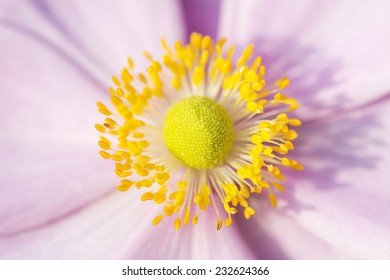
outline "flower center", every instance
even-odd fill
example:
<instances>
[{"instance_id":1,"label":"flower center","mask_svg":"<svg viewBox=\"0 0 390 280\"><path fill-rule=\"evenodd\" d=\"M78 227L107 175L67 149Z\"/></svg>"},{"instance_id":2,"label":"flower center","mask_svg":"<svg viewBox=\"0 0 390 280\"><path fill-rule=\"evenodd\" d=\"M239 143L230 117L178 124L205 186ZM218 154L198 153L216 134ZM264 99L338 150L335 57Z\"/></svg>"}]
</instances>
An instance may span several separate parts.
<instances>
[{"instance_id":1,"label":"flower center","mask_svg":"<svg viewBox=\"0 0 390 280\"><path fill-rule=\"evenodd\" d=\"M220 105L209 98L201 96L192 96L181 100L176 103L169 109L164 121L163 132L164 141L170 152L187 166L197 169L204 169L211 168L219 164L225 159L231 148L233 140L233 127L231 119L225 109Z\"/></svg>"}]
</instances>

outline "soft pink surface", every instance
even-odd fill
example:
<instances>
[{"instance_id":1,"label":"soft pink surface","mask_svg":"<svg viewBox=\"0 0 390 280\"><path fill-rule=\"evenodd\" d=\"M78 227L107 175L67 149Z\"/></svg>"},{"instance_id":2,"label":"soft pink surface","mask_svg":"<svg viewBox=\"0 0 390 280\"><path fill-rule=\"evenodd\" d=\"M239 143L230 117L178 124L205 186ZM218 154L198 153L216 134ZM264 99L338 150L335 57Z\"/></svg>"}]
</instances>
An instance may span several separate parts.
<instances>
[{"instance_id":1,"label":"soft pink surface","mask_svg":"<svg viewBox=\"0 0 390 280\"><path fill-rule=\"evenodd\" d=\"M302 107L298 113L305 119L310 119L312 114L324 114L337 111L341 108L350 108L364 103L388 93L390 86L390 65L389 61L390 53L390 36L386 36L390 29L390 21L388 17L390 10L390 1L361 1L357 2L352 0L332 1L317 1L305 0L297 1L249 0L244 2L231 0L222 2L219 25L219 35L228 37L230 41L242 47L251 42L255 43L259 54L264 56L264 60L271 77L286 75L292 80L292 84L288 91L302 103Z\"/></svg>"}]
</instances>

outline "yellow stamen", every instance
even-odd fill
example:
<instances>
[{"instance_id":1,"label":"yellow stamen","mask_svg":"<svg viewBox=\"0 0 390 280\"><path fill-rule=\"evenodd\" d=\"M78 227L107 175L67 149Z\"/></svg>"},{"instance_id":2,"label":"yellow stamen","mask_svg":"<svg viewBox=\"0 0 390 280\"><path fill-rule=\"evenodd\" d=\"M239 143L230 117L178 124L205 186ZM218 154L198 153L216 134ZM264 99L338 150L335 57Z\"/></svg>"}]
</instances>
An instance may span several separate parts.
<instances>
[{"instance_id":1,"label":"yellow stamen","mask_svg":"<svg viewBox=\"0 0 390 280\"><path fill-rule=\"evenodd\" d=\"M252 58L255 49L253 43L244 49L237 60L233 58L236 47L232 45L225 50L226 38L215 42L208 36L192 33L186 46L177 40L172 48L163 38L162 45L165 52L161 60L155 60L150 52L143 53L150 64L145 73L137 73L132 58L127 61L128 66L112 78L113 86L109 88L110 108L97 101L98 110L103 116L102 122L95 124L95 130L104 135L98 141L100 157L114 161L116 175L121 178L118 191L136 191L142 189L141 201L150 201L162 206L162 213L152 220L153 225L159 224L165 216L172 216L174 228L178 230L183 226L199 223L199 213L212 206L217 216L216 229L232 226L232 216L240 212L249 220L256 212L250 205L250 196L266 194L271 205L277 207L277 200L274 191L285 192L282 167L302 170L303 166L288 156L289 152L295 148L292 142L298 135L292 127L301 126L301 120L289 118L288 113L300 107L298 102L284 93L290 82L286 76L276 81L265 81L266 68L260 56ZM216 203L222 203L224 212L220 213Z\"/></svg>"}]
</instances>

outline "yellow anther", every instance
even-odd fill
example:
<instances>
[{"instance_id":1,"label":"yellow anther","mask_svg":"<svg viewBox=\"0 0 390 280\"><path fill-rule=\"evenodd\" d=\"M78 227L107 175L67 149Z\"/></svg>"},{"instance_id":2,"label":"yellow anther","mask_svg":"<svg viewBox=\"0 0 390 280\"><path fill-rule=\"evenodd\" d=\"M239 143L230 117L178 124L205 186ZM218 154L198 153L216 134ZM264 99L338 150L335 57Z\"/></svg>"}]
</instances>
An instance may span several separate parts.
<instances>
[{"instance_id":1,"label":"yellow anther","mask_svg":"<svg viewBox=\"0 0 390 280\"><path fill-rule=\"evenodd\" d=\"M269 192L268 195L269 202L270 202L272 206L276 207L277 205L277 200L275 196L272 192Z\"/></svg>"},{"instance_id":2,"label":"yellow anther","mask_svg":"<svg viewBox=\"0 0 390 280\"><path fill-rule=\"evenodd\" d=\"M170 216L174 213L175 208L173 204L171 203L167 203L164 208L163 210L164 210L165 215Z\"/></svg>"},{"instance_id":3,"label":"yellow anther","mask_svg":"<svg viewBox=\"0 0 390 280\"><path fill-rule=\"evenodd\" d=\"M190 216L190 210L188 207L185 211L183 219L183 225L186 225L188 223Z\"/></svg>"},{"instance_id":4,"label":"yellow anther","mask_svg":"<svg viewBox=\"0 0 390 280\"><path fill-rule=\"evenodd\" d=\"M291 119L287 122L291 125L294 126L300 126L301 125L301 121L297 119Z\"/></svg>"},{"instance_id":5,"label":"yellow anther","mask_svg":"<svg viewBox=\"0 0 390 280\"><path fill-rule=\"evenodd\" d=\"M216 52L218 55L222 55L222 49L227 40L225 39L227 38L221 38L216 44Z\"/></svg>"},{"instance_id":6,"label":"yellow anther","mask_svg":"<svg viewBox=\"0 0 390 280\"><path fill-rule=\"evenodd\" d=\"M227 202L225 202L223 205L226 212L229 213L230 213L231 209L231 208ZM226 198L224 199L226 200Z\"/></svg>"},{"instance_id":7,"label":"yellow anther","mask_svg":"<svg viewBox=\"0 0 390 280\"><path fill-rule=\"evenodd\" d=\"M177 192L177 193L175 197L174 206L179 207L185 202L185 198L186 192L184 191L181 191Z\"/></svg>"},{"instance_id":8,"label":"yellow anther","mask_svg":"<svg viewBox=\"0 0 390 280\"><path fill-rule=\"evenodd\" d=\"M155 176L156 182L160 185L164 184L169 178L169 174L164 172L160 172L162 173L156 173Z\"/></svg>"},{"instance_id":9,"label":"yellow anther","mask_svg":"<svg viewBox=\"0 0 390 280\"><path fill-rule=\"evenodd\" d=\"M156 166L155 170L160 172L165 170L165 167L161 165L157 166Z\"/></svg>"},{"instance_id":10,"label":"yellow anther","mask_svg":"<svg viewBox=\"0 0 390 280\"><path fill-rule=\"evenodd\" d=\"M116 96L112 96L111 99L111 103L116 107L123 104L123 102L120 97Z\"/></svg>"},{"instance_id":11,"label":"yellow anther","mask_svg":"<svg viewBox=\"0 0 390 280\"><path fill-rule=\"evenodd\" d=\"M294 169L299 170L303 170L303 166L296 161L295 160L291 160L293 161L290 161L290 166Z\"/></svg>"},{"instance_id":12,"label":"yellow anther","mask_svg":"<svg viewBox=\"0 0 390 280\"><path fill-rule=\"evenodd\" d=\"M228 227L232 224L232 219L233 218L229 217L225 220L225 226Z\"/></svg>"},{"instance_id":13,"label":"yellow anther","mask_svg":"<svg viewBox=\"0 0 390 280\"><path fill-rule=\"evenodd\" d=\"M207 62L208 60L209 54L210 53L206 50L202 52L200 60L200 65L204 66Z\"/></svg>"},{"instance_id":14,"label":"yellow anther","mask_svg":"<svg viewBox=\"0 0 390 280\"><path fill-rule=\"evenodd\" d=\"M151 61L153 61L153 58L149 52L145 51L143 53L146 58Z\"/></svg>"},{"instance_id":15,"label":"yellow anther","mask_svg":"<svg viewBox=\"0 0 390 280\"><path fill-rule=\"evenodd\" d=\"M116 86L121 87L121 83L119 79L115 76L112 76L112 80Z\"/></svg>"},{"instance_id":16,"label":"yellow anther","mask_svg":"<svg viewBox=\"0 0 390 280\"><path fill-rule=\"evenodd\" d=\"M111 158L109 153L108 153L104 151L99 151L99 154L105 159L110 159Z\"/></svg>"},{"instance_id":17,"label":"yellow anther","mask_svg":"<svg viewBox=\"0 0 390 280\"><path fill-rule=\"evenodd\" d=\"M256 135L252 135L251 138L251 142L254 144L258 144L262 143L263 140L262 139L260 135L258 134L254 134Z\"/></svg>"},{"instance_id":18,"label":"yellow anther","mask_svg":"<svg viewBox=\"0 0 390 280\"><path fill-rule=\"evenodd\" d=\"M249 191L246 186L242 185L240 190L240 194L245 198L249 198L250 194Z\"/></svg>"},{"instance_id":19,"label":"yellow anther","mask_svg":"<svg viewBox=\"0 0 390 280\"><path fill-rule=\"evenodd\" d=\"M128 64L130 69L134 69L134 65L133 61L129 56L128 60Z\"/></svg>"},{"instance_id":20,"label":"yellow anther","mask_svg":"<svg viewBox=\"0 0 390 280\"><path fill-rule=\"evenodd\" d=\"M245 83L240 87L240 97L245 100L245 101L250 102L256 99L256 95L255 91L251 88L249 84Z\"/></svg>"},{"instance_id":21,"label":"yellow anther","mask_svg":"<svg viewBox=\"0 0 390 280\"><path fill-rule=\"evenodd\" d=\"M117 175L117 176L122 178L131 176L133 173L134 172L126 171L119 171L115 170L115 172Z\"/></svg>"},{"instance_id":22,"label":"yellow anther","mask_svg":"<svg viewBox=\"0 0 390 280\"><path fill-rule=\"evenodd\" d=\"M176 230L179 230L181 227L181 222L180 218L176 218L174 221L174 226Z\"/></svg>"},{"instance_id":23,"label":"yellow anther","mask_svg":"<svg viewBox=\"0 0 390 280\"><path fill-rule=\"evenodd\" d=\"M148 163L144 165L144 168L150 170L154 170L155 168L155 164L151 163Z\"/></svg>"},{"instance_id":24,"label":"yellow anther","mask_svg":"<svg viewBox=\"0 0 390 280\"><path fill-rule=\"evenodd\" d=\"M140 168L138 168L137 170L136 168L136 173L140 176L144 177L149 175L149 170Z\"/></svg>"},{"instance_id":25,"label":"yellow anther","mask_svg":"<svg viewBox=\"0 0 390 280\"><path fill-rule=\"evenodd\" d=\"M197 66L194 70L194 72L192 78L192 82L196 85L200 85L204 80L205 73L203 68L201 66Z\"/></svg>"},{"instance_id":26,"label":"yellow anther","mask_svg":"<svg viewBox=\"0 0 390 280\"><path fill-rule=\"evenodd\" d=\"M164 185L159 188L158 193L157 191L154 195L154 201L156 204L160 204L166 201L166 199L167 187Z\"/></svg>"},{"instance_id":27,"label":"yellow anther","mask_svg":"<svg viewBox=\"0 0 390 280\"><path fill-rule=\"evenodd\" d=\"M96 125L95 123L95 129L98 131L103 133L107 131L106 130L102 125L97 123Z\"/></svg>"},{"instance_id":28,"label":"yellow anther","mask_svg":"<svg viewBox=\"0 0 390 280\"><path fill-rule=\"evenodd\" d=\"M138 78L143 84L147 85L148 84L148 80L147 80L146 76L140 73L138 74Z\"/></svg>"},{"instance_id":29,"label":"yellow anther","mask_svg":"<svg viewBox=\"0 0 390 280\"><path fill-rule=\"evenodd\" d=\"M253 50L255 45L251 44L244 50L241 56L238 60L237 63L237 67L240 68L242 66L249 60L252 55Z\"/></svg>"},{"instance_id":30,"label":"yellow anther","mask_svg":"<svg viewBox=\"0 0 390 280\"><path fill-rule=\"evenodd\" d=\"M239 199L238 199L241 206L245 208L246 207L248 207L248 202L244 199L240 197Z\"/></svg>"},{"instance_id":31,"label":"yellow anther","mask_svg":"<svg viewBox=\"0 0 390 280\"><path fill-rule=\"evenodd\" d=\"M250 219L250 217L254 215L256 213L254 209L250 207L246 207L244 210L244 215L246 219Z\"/></svg>"},{"instance_id":32,"label":"yellow anther","mask_svg":"<svg viewBox=\"0 0 390 280\"><path fill-rule=\"evenodd\" d=\"M279 93L277 93L276 95L275 93L274 100L279 101L283 101L287 99L287 96L283 94Z\"/></svg>"},{"instance_id":33,"label":"yellow anther","mask_svg":"<svg viewBox=\"0 0 390 280\"><path fill-rule=\"evenodd\" d=\"M155 225L159 224L162 220L164 216L164 214L163 216L162 214L157 216L152 220L152 224Z\"/></svg>"},{"instance_id":34,"label":"yellow anther","mask_svg":"<svg viewBox=\"0 0 390 280\"><path fill-rule=\"evenodd\" d=\"M112 129L116 126L116 122L112 119L110 118L106 118L105 121L104 126L108 128Z\"/></svg>"},{"instance_id":35,"label":"yellow anther","mask_svg":"<svg viewBox=\"0 0 390 280\"><path fill-rule=\"evenodd\" d=\"M115 160L113 161L118 161L119 162L123 161L123 159L120 155L114 154L112 154L111 157L111 159Z\"/></svg>"},{"instance_id":36,"label":"yellow anther","mask_svg":"<svg viewBox=\"0 0 390 280\"><path fill-rule=\"evenodd\" d=\"M257 57L256 58L252 64L251 68L253 69L251 70L255 70L261 65L262 61L262 57L259 56Z\"/></svg>"},{"instance_id":37,"label":"yellow anther","mask_svg":"<svg viewBox=\"0 0 390 280\"><path fill-rule=\"evenodd\" d=\"M146 188L151 187L151 186L153 183L153 181L145 179L141 180L137 182L136 182L135 186L138 188Z\"/></svg>"},{"instance_id":38,"label":"yellow anther","mask_svg":"<svg viewBox=\"0 0 390 280\"><path fill-rule=\"evenodd\" d=\"M190 35L190 42L192 47L196 49L199 49L202 38L202 37L199 33L195 33L195 32Z\"/></svg>"},{"instance_id":39,"label":"yellow anther","mask_svg":"<svg viewBox=\"0 0 390 280\"><path fill-rule=\"evenodd\" d=\"M141 154L142 152L142 148L140 148L138 144L136 143L138 142L130 141L129 141L128 145L129 153L134 156L137 156Z\"/></svg>"},{"instance_id":40,"label":"yellow anther","mask_svg":"<svg viewBox=\"0 0 390 280\"><path fill-rule=\"evenodd\" d=\"M181 190L186 189L188 185L189 184L185 181L180 181L178 184L178 189Z\"/></svg>"},{"instance_id":41,"label":"yellow anther","mask_svg":"<svg viewBox=\"0 0 390 280\"><path fill-rule=\"evenodd\" d=\"M110 150L110 144L104 141L99 141L98 143L101 148L105 150Z\"/></svg>"},{"instance_id":42,"label":"yellow anther","mask_svg":"<svg viewBox=\"0 0 390 280\"><path fill-rule=\"evenodd\" d=\"M266 147L263 151L264 155L269 156L273 153L273 149L270 147Z\"/></svg>"},{"instance_id":43,"label":"yellow anther","mask_svg":"<svg viewBox=\"0 0 390 280\"><path fill-rule=\"evenodd\" d=\"M133 185L135 183L131 181L126 179L122 179L124 180L121 180L121 184L124 185L129 186L129 187Z\"/></svg>"},{"instance_id":44,"label":"yellow anther","mask_svg":"<svg viewBox=\"0 0 390 280\"><path fill-rule=\"evenodd\" d=\"M216 226L217 231L219 231L222 227L223 222L222 221L221 219L218 219Z\"/></svg>"},{"instance_id":45,"label":"yellow anther","mask_svg":"<svg viewBox=\"0 0 390 280\"><path fill-rule=\"evenodd\" d=\"M280 79L276 82L276 86L280 89L283 89L287 87L288 87L288 86L290 82L288 78L284 77Z\"/></svg>"},{"instance_id":46,"label":"yellow anther","mask_svg":"<svg viewBox=\"0 0 390 280\"><path fill-rule=\"evenodd\" d=\"M118 187L117 185L117 190L120 191L124 192L125 191L129 190L130 188L130 186L126 185L119 185Z\"/></svg>"},{"instance_id":47,"label":"yellow anther","mask_svg":"<svg viewBox=\"0 0 390 280\"><path fill-rule=\"evenodd\" d=\"M252 177L253 173L252 167L250 166L245 166L247 167L239 168L237 172L237 173L239 177L243 179L250 178Z\"/></svg>"},{"instance_id":48,"label":"yellow anther","mask_svg":"<svg viewBox=\"0 0 390 280\"><path fill-rule=\"evenodd\" d=\"M263 112L263 104L262 104L259 102L253 102L254 101L247 103L247 104L246 108L251 112L258 114L264 113Z\"/></svg>"},{"instance_id":49,"label":"yellow anther","mask_svg":"<svg viewBox=\"0 0 390 280\"><path fill-rule=\"evenodd\" d=\"M198 214L196 214L193 219L192 222L192 224L197 224L198 222Z\"/></svg>"},{"instance_id":50,"label":"yellow anther","mask_svg":"<svg viewBox=\"0 0 390 280\"><path fill-rule=\"evenodd\" d=\"M298 136L297 132L294 130L290 130L285 134L285 138L289 140L293 140L297 138Z\"/></svg>"},{"instance_id":51,"label":"yellow anther","mask_svg":"<svg viewBox=\"0 0 390 280\"><path fill-rule=\"evenodd\" d=\"M290 160L287 158L281 158L281 163L285 166L290 166Z\"/></svg>"},{"instance_id":52,"label":"yellow anther","mask_svg":"<svg viewBox=\"0 0 390 280\"><path fill-rule=\"evenodd\" d=\"M272 183L275 187L275 188L281 192L284 192L285 188L283 187L284 186L274 181L272 181Z\"/></svg>"},{"instance_id":53,"label":"yellow anther","mask_svg":"<svg viewBox=\"0 0 390 280\"><path fill-rule=\"evenodd\" d=\"M116 93L118 96L119 97L124 97L125 95L125 93L123 89L119 88L117 88Z\"/></svg>"},{"instance_id":54,"label":"yellow anther","mask_svg":"<svg viewBox=\"0 0 390 280\"><path fill-rule=\"evenodd\" d=\"M141 197L141 201L152 200L153 200L155 195L151 192L148 192L144 193Z\"/></svg>"},{"instance_id":55,"label":"yellow anther","mask_svg":"<svg viewBox=\"0 0 390 280\"><path fill-rule=\"evenodd\" d=\"M180 89L181 85L181 82L179 77L177 76L172 79L172 83L171 84L173 88L177 90Z\"/></svg>"},{"instance_id":56,"label":"yellow anther","mask_svg":"<svg viewBox=\"0 0 390 280\"><path fill-rule=\"evenodd\" d=\"M212 45L212 41L210 37L211 36L204 36L201 41L201 48L203 49L207 49Z\"/></svg>"},{"instance_id":57,"label":"yellow anther","mask_svg":"<svg viewBox=\"0 0 390 280\"><path fill-rule=\"evenodd\" d=\"M294 148L294 146L292 142L288 141L285 142L286 147L290 150L293 150Z\"/></svg>"},{"instance_id":58,"label":"yellow anther","mask_svg":"<svg viewBox=\"0 0 390 280\"><path fill-rule=\"evenodd\" d=\"M110 111L106 108L99 108L98 111L103 114L109 116L112 114L111 111Z\"/></svg>"}]
</instances>

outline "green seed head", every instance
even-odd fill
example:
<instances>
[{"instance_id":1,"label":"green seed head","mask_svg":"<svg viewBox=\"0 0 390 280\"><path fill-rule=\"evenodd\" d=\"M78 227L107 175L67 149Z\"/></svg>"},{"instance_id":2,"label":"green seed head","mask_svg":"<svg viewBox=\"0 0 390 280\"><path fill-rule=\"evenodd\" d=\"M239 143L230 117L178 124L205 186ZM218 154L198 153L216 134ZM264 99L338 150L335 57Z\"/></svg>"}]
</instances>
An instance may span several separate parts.
<instances>
[{"instance_id":1,"label":"green seed head","mask_svg":"<svg viewBox=\"0 0 390 280\"><path fill-rule=\"evenodd\" d=\"M211 168L219 164L225 159L231 148L233 140L233 127L231 119L224 108L214 101L206 97L200 96L192 96L179 101L169 109L164 121L163 132L164 141L170 152L187 166L197 169L204 169Z\"/></svg>"}]
</instances>

